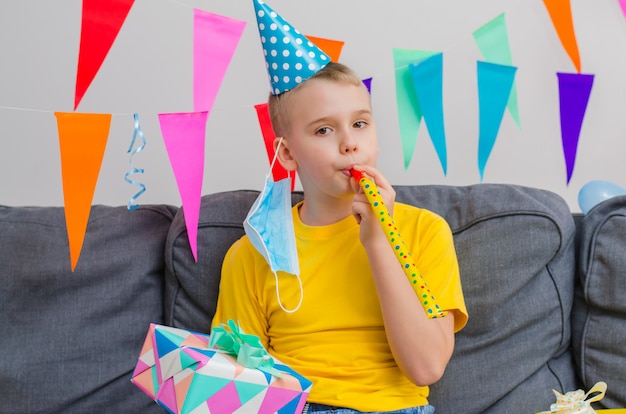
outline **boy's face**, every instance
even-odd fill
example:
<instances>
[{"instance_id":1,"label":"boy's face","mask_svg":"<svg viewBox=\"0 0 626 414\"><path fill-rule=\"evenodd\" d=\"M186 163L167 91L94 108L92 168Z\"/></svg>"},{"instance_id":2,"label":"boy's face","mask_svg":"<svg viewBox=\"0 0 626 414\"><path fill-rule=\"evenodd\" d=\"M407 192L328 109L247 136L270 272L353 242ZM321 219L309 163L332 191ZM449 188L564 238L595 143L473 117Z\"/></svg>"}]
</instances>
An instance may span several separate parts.
<instances>
[{"instance_id":1,"label":"boy's face","mask_svg":"<svg viewBox=\"0 0 626 414\"><path fill-rule=\"evenodd\" d=\"M345 83L340 83L317 79L310 79L301 86L292 97L292 104L289 109L288 130L286 136L286 148L292 158L307 197L319 192L332 197L340 197L353 193L349 181L349 168L355 164L376 165L378 151L377 134L371 107L369 94L363 85L357 86Z\"/></svg>"}]
</instances>

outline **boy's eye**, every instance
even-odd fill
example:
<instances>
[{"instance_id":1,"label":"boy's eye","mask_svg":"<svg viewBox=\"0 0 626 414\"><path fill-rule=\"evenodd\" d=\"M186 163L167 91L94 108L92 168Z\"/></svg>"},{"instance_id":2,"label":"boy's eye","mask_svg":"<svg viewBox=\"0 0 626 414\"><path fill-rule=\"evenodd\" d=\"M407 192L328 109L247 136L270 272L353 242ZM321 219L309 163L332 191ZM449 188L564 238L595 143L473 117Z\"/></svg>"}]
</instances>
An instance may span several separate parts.
<instances>
[{"instance_id":1,"label":"boy's eye","mask_svg":"<svg viewBox=\"0 0 626 414\"><path fill-rule=\"evenodd\" d=\"M325 135L331 132L329 127L321 127L314 133L317 135Z\"/></svg>"},{"instance_id":2,"label":"boy's eye","mask_svg":"<svg viewBox=\"0 0 626 414\"><path fill-rule=\"evenodd\" d=\"M352 125L357 128L365 128L367 126L367 122L365 121L357 121Z\"/></svg>"}]
</instances>

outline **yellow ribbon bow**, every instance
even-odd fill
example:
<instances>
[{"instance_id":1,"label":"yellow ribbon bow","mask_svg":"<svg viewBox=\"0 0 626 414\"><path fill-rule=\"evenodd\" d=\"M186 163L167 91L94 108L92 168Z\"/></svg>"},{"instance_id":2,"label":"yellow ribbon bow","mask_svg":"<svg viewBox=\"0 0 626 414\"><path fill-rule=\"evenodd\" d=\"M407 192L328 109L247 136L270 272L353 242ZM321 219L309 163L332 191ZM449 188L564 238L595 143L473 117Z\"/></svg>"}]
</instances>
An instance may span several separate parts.
<instances>
[{"instance_id":1,"label":"yellow ribbon bow","mask_svg":"<svg viewBox=\"0 0 626 414\"><path fill-rule=\"evenodd\" d=\"M556 403L551 404L550 411L543 411L538 414L594 414L597 412L591 407L591 403L601 400L604 396L607 388L607 383L600 381L595 384L587 393L580 389L562 394L555 390L552 390L556 397ZM597 394L590 397L590 395L596 393Z\"/></svg>"}]
</instances>

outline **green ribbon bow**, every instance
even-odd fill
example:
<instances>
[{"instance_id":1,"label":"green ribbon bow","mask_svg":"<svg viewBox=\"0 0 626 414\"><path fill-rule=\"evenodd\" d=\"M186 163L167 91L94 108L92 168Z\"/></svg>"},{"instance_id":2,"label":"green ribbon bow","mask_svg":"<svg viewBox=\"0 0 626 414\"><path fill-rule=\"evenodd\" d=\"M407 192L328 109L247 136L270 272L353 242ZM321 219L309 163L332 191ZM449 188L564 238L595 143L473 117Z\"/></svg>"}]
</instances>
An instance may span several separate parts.
<instances>
[{"instance_id":1,"label":"green ribbon bow","mask_svg":"<svg viewBox=\"0 0 626 414\"><path fill-rule=\"evenodd\" d=\"M214 348L237 358L237 363L247 368L258 369L271 375L277 377L282 377L281 372L274 367L274 360L262 345L258 336L244 333L238 325L234 321L230 320L228 322L229 332L223 323L218 327L213 328L210 338L209 347Z\"/></svg>"}]
</instances>

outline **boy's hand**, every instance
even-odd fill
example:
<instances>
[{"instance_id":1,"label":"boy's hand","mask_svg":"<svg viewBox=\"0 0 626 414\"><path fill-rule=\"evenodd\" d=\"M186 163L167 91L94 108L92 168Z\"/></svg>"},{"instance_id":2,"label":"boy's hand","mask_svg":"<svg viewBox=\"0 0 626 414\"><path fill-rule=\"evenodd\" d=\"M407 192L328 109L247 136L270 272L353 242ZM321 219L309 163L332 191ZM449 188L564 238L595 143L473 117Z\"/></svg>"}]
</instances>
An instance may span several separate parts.
<instances>
[{"instance_id":1,"label":"boy's hand","mask_svg":"<svg viewBox=\"0 0 626 414\"><path fill-rule=\"evenodd\" d=\"M362 244L367 247L368 243L377 243L381 241L387 243L386 237L376 216L357 179L351 176L350 182L355 193L352 212L355 218L360 225L360 239ZM364 165L355 165L354 169L363 173L375 183L385 206L391 215L393 215L393 206L395 201L396 193L385 177L376 168Z\"/></svg>"}]
</instances>

